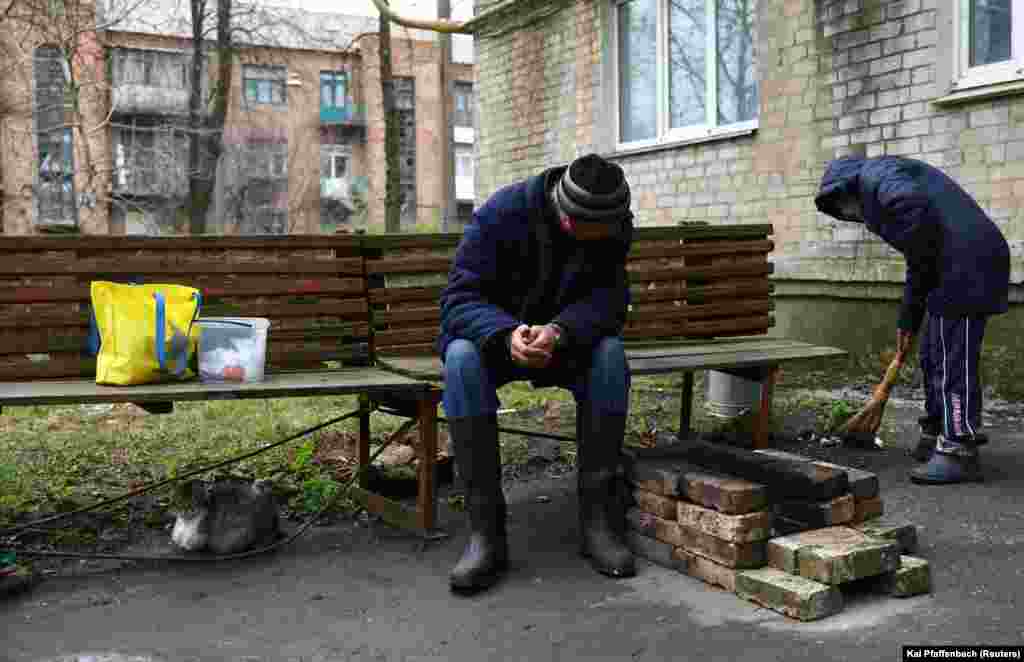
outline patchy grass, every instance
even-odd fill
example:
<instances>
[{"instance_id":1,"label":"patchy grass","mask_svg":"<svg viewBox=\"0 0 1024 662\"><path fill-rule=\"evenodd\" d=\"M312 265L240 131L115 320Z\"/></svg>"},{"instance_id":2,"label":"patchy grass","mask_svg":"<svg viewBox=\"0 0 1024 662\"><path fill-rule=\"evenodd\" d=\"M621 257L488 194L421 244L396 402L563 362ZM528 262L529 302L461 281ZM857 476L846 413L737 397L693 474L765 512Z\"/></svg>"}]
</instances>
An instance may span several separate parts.
<instances>
[{"instance_id":1,"label":"patchy grass","mask_svg":"<svg viewBox=\"0 0 1024 662\"><path fill-rule=\"evenodd\" d=\"M0 523L9 524L22 515L65 511L117 495L144 484L247 453L356 408L356 397L342 397L188 403L177 403L172 414L148 415L129 405L9 408L4 411L4 429L0 440ZM332 433L328 427L306 440L298 440L222 470L222 474L253 478L270 478L294 510L304 511L330 492L331 470L314 462L312 451L321 437ZM383 414L374 414L374 436L382 438L399 427L403 419ZM339 424L333 429L356 434L358 422L354 419ZM170 490L160 496L160 503L167 505L171 499Z\"/></svg>"},{"instance_id":2,"label":"patchy grass","mask_svg":"<svg viewBox=\"0 0 1024 662\"><path fill-rule=\"evenodd\" d=\"M266 400L177 403L172 414L150 415L129 405L6 408L0 422L0 526L85 506L146 484L249 452L357 408L355 396ZM315 511L335 495L342 484L335 467L321 457L324 447L341 440L349 444L357 433L357 419L352 419L222 470L219 475L270 479L289 510L298 514ZM575 406L570 392L554 388L536 390L525 383L514 383L501 388L501 426L575 437ZM682 375L634 378L626 445L649 446L678 428ZM837 402L794 397L781 388L776 398L773 430L778 434L795 415L805 425L822 431L836 415ZM832 365L812 365L785 373L785 385L823 387L844 383ZM693 428L697 431L717 430L724 424L705 413L703 374L698 372L694 387ZM143 522L154 527L166 522L176 494L170 488L150 498ZM502 454L505 464L521 464L529 458L530 440L522 435L502 434ZM401 418L379 413L373 415L372 429L375 441L382 441L405 421ZM576 442L559 442L562 462L575 463ZM116 510L107 521L113 525L126 525L136 519ZM89 531L84 528L62 534L81 543L90 540ZM740 420L727 423L740 429L750 421ZM408 467L396 469L398 474L409 473ZM342 502L341 511L353 507Z\"/></svg>"}]
</instances>

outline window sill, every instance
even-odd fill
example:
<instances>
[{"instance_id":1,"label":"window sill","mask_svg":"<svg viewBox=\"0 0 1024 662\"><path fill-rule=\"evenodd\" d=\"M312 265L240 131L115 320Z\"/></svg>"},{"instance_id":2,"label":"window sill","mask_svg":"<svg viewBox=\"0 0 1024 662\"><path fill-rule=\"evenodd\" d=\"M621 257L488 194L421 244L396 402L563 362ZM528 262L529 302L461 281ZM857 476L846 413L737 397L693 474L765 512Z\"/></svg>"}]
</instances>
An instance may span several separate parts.
<instances>
[{"instance_id":1,"label":"window sill","mask_svg":"<svg viewBox=\"0 0 1024 662\"><path fill-rule=\"evenodd\" d=\"M1005 82L957 90L940 98L934 99L932 103L939 106L951 106L959 104L985 100L1000 97L1024 94L1024 80L1015 80Z\"/></svg>"},{"instance_id":2,"label":"window sill","mask_svg":"<svg viewBox=\"0 0 1024 662\"><path fill-rule=\"evenodd\" d=\"M646 154L698 144L721 141L752 135L758 130L758 126L749 126L740 129L724 130L717 131L704 136L663 142L639 147L617 149L607 156L622 157Z\"/></svg>"},{"instance_id":3,"label":"window sill","mask_svg":"<svg viewBox=\"0 0 1024 662\"><path fill-rule=\"evenodd\" d=\"M248 111L275 111L288 112L288 104L261 103L257 102L245 102L244 109Z\"/></svg>"}]
</instances>

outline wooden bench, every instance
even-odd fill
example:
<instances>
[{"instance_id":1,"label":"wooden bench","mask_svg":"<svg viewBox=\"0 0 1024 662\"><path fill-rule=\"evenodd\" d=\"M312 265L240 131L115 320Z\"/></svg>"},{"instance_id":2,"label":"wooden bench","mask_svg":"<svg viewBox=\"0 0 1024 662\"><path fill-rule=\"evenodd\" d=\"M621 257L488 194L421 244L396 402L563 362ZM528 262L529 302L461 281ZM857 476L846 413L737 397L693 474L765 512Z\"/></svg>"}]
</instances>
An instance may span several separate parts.
<instances>
[{"instance_id":1,"label":"wooden bench","mask_svg":"<svg viewBox=\"0 0 1024 662\"><path fill-rule=\"evenodd\" d=\"M631 283L632 304L623 334L632 375L683 374L679 436L690 436L694 371L712 369L762 382L761 397L754 427L753 447L767 447L773 391L779 366L784 362L845 355L840 349L766 336L773 323L772 266L768 257L773 248L770 225L713 226L698 224L636 229L627 267ZM410 377L443 383L440 358L433 354L439 319L438 300L461 234L367 237L364 242L375 355L378 365Z\"/></svg>"},{"instance_id":2,"label":"wooden bench","mask_svg":"<svg viewBox=\"0 0 1024 662\"><path fill-rule=\"evenodd\" d=\"M373 366L364 262L360 237L343 235L258 237L112 237L108 236L0 237L0 406L134 402L153 412L170 411L173 401L360 395L358 460L362 466L369 461L371 409L379 398L402 398L404 412L419 423L419 491L416 512L405 518L396 503L361 489L357 491L369 509L400 525L428 532L434 525L433 459L436 452L438 390L423 381ZM199 288L204 296L203 316L233 315L269 318L267 378L261 383L212 384L198 381L119 387L96 385L94 360L83 352L90 320L90 282L96 280L187 284Z\"/></svg>"}]
</instances>

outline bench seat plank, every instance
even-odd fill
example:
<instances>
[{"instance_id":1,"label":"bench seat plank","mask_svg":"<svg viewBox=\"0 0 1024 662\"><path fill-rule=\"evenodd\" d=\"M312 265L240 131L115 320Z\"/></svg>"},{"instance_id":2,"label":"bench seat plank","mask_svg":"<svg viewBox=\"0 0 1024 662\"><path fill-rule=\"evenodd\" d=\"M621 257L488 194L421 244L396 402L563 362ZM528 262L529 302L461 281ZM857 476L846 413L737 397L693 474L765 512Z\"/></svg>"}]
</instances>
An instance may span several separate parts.
<instances>
[{"instance_id":1,"label":"bench seat plank","mask_svg":"<svg viewBox=\"0 0 1024 662\"><path fill-rule=\"evenodd\" d=\"M786 361L843 356L846 352L835 347L819 346L795 340L758 337L741 339L729 338L693 342L659 343L637 347L625 346L632 373L638 375L656 375L692 370L770 366ZM381 367L412 378L437 382L442 380L440 359L435 356L397 357L378 357L378 363Z\"/></svg>"},{"instance_id":2,"label":"bench seat plank","mask_svg":"<svg viewBox=\"0 0 1024 662\"><path fill-rule=\"evenodd\" d=\"M799 347L768 349L737 349L726 352L697 352L655 357L629 357L630 371L635 375L654 375L693 370L718 369L736 369L769 366L775 366L784 361L806 360L816 358L844 356L846 352L835 348L805 344Z\"/></svg>"},{"instance_id":3,"label":"bench seat plank","mask_svg":"<svg viewBox=\"0 0 1024 662\"><path fill-rule=\"evenodd\" d=\"M428 385L413 379L381 369L359 368L311 372L275 373L267 375L263 382L243 383L211 383L194 380L182 382L128 386L101 386L90 380L48 380L28 382L0 382L0 406L80 404L134 402L198 401L207 400L248 399L357 394L381 395L396 391L406 393L413 391L427 392Z\"/></svg>"}]
</instances>

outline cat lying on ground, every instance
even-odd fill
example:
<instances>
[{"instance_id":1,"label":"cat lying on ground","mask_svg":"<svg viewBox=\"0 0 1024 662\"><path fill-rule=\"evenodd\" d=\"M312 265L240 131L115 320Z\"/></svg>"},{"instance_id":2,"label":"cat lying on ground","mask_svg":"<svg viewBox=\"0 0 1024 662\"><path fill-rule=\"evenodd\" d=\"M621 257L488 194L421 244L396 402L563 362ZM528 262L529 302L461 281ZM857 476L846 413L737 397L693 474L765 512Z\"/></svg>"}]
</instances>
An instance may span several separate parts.
<instances>
[{"instance_id":1,"label":"cat lying on ground","mask_svg":"<svg viewBox=\"0 0 1024 662\"><path fill-rule=\"evenodd\" d=\"M192 480L182 486L181 495L190 506L177 513L171 536L173 544L186 551L209 551L219 555L236 553L271 544L277 539L279 532L279 516L270 481L258 480L253 482L237 479L223 479L210 482Z\"/></svg>"}]
</instances>

